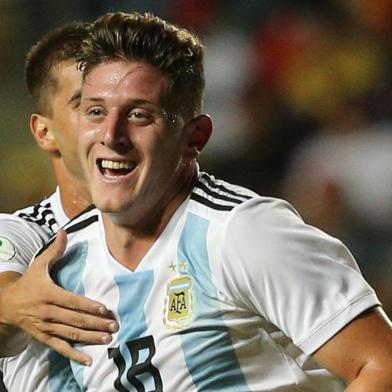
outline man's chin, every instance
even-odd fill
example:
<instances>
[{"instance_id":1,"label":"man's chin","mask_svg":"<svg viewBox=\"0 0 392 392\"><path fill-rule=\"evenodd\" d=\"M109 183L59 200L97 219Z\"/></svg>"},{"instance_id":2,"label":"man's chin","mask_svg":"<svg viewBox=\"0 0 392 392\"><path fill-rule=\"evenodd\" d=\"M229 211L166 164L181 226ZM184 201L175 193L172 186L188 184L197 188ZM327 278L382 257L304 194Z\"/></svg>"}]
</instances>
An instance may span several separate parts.
<instances>
[{"instance_id":1,"label":"man's chin","mask_svg":"<svg viewBox=\"0 0 392 392\"><path fill-rule=\"evenodd\" d=\"M127 202L128 203L125 203L111 199L112 200L98 200L95 204L98 209L104 214L111 216L125 216L128 214L131 207L131 203Z\"/></svg>"},{"instance_id":2,"label":"man's chin","mask_svg":"<svg viewBox=\"0 0 392 392\"><path fill-rule=\"evenodd\" d=\"M103 214L107 214L109 215L111 214L118 215L122 213L123 209L118 206L116 206L112 204L109 205L105 203L99 203L95 205Z\"/></svg>"}]
</instances>

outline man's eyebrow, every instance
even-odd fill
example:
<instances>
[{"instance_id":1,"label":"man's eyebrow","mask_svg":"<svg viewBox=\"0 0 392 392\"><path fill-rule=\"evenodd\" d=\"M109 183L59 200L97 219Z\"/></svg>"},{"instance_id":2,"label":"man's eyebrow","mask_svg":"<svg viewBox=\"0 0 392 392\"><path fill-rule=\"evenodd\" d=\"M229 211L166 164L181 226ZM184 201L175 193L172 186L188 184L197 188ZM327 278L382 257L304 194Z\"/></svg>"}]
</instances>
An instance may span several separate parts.
<instances>
[{"instance_id":1,"label":"man's eyebrow","mask_svg":"<svg viewBox=\"0 0 392 392\"><path fill-rule=\"evenodd\" d=\"M104 101L104 99L103 98L95 97L85 97L81 100L85 101L100 102Z\"/></svg>"},{"instance_id":2,"label":"man's eyebrow","mask_svg":"<svg viewBox=\"0 0 392 392\"><path fill-rule=\"evenodd\" d=\"M79 90L75 92L70 99L69 98L68 104L71 104L76 101L80 101L81 97L81 90Z\"/></svg>"},{"instance_id":3,"label":"man's eyebrow","mask_svg":"<svg viewBox=\"0 0 392 392\"><path fill-rule=\"evenodd\" d=\"M143 106L150 106L156 108L160 108L160 105L153 102L147 101L149 100L137 99L131 99L130 102L131 103L136 106L138 105Z\"/></svg>"},{"instance_id":4,"label":"man's eyebrow","mask_svg":"<svg viewBox=\"0 0 392 392\"><path fill-rule=\"evenodd\" d=\"M159 110L163 110L160 105L150 101L142 99L135 99L131 98L127 101L129 105L136 106L144 106L153 107ZM100 103L106 100L104 99L106 98L101 97L83 97L82 99L83 101L96 102Z\"/></svg>"}]
</instances>

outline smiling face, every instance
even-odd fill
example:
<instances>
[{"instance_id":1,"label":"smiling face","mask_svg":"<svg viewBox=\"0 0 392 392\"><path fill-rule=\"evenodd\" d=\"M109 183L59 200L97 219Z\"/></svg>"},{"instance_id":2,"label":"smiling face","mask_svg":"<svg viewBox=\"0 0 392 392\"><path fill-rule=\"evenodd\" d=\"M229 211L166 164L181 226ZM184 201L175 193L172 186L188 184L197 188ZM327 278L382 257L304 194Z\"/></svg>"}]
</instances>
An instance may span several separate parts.
<instances>
[{"instance_id":1,"label":"smiling face","mask_svg":"<svg viewBox=\"0 0 392 392\"><path fill-rule=\"evenodd\" d=\"M87 76L83 84L79 125L81 158L93 201L100 210L107 213L120 224L129 226L161 214L172 204L179 204L186 196L185 185L194 180L196 171L194 149L191 144L193 129L181 116L169 112L166 100L169 84L168 77L151 65L130 61L118 61L97 65Z\"/></svg>"}]
</instances>

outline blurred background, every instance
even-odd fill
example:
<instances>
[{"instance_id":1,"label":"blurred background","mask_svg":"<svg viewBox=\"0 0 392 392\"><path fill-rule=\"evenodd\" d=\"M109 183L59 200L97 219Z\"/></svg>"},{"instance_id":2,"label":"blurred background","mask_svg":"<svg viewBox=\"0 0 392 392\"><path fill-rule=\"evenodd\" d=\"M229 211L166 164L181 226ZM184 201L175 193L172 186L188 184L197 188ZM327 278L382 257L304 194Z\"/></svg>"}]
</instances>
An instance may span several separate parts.
<instances>
[{"instance_id":1,"label":"blurred background","mask_svg":"<svg viewBox=\"0 0 392 392\"><path fill-rule=\"evenodd\" d=\"M47 156L34 145L28 126L31 103L24 81L23 69L26 52L45 32L70 20L92 20L106 11L150 11L171 21L184 25L200 34L206 46L206 73L207 85L204 110L214 116L215 132L201 160L201 168L219 177L250 188L263 195L281 197L291 201L306 221L343 240L355 256L366 278L374 286L388 314L392 316L392 73L392 0L332 0L328 1L236 0L0 0L0 172L0 211L7 212L32 204L54 191L54 183Z\"/></svg>"}]
</instances>

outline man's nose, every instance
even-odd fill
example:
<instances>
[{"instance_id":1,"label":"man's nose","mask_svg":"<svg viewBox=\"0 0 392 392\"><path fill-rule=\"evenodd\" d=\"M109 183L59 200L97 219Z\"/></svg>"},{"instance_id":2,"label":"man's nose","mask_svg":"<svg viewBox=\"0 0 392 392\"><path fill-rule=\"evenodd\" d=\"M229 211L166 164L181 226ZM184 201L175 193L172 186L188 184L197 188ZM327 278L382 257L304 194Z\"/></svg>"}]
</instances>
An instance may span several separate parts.
<instances>
[{"instance_id":1,"label":"man's nose","mask_svg":"<svg viewBox=\"0 0 392 392\"><path fill-rule=\"evenodd\" d=\"M126 118L117 113L112 114L107 116L107 122L105 130L104 139L104 144L115 151L129 149L132 145L132 144L128 130L128 123Z\"/></svg>"}]
</instances>

